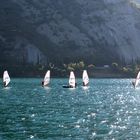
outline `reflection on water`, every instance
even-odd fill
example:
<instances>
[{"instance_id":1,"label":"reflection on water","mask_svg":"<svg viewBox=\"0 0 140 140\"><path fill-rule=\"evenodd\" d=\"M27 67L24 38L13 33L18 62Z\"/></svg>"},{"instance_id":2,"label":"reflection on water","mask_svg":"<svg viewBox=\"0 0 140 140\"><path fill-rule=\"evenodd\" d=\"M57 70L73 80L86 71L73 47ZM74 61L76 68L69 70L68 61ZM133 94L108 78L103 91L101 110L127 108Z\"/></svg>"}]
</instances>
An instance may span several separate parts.
<instances>
[{"instance_id":1,"label":"reflection on water","mask_svg":"<svg viewBox=\"0 0 140 140\"><path fill-rule=\"evenodd\" d=\"M51 79L51 83L50 87L46 88L41 87L40 83L41 79L13 79L10 84L10 88L3 88L1 85L0 92L0 139L43 139L54 140L63 139L68 140L75 139L79 140L96 139L114 140L123 139L139 139L140 135L140 89L134 90L131 84L132 79L90 79L90 83L89 87L85 88L81 86L82 84L81 79L77 79L79 84L77 88L72 90L62 88L63 84L67 83L67 79Z\"/></svg>"}]
</instances>

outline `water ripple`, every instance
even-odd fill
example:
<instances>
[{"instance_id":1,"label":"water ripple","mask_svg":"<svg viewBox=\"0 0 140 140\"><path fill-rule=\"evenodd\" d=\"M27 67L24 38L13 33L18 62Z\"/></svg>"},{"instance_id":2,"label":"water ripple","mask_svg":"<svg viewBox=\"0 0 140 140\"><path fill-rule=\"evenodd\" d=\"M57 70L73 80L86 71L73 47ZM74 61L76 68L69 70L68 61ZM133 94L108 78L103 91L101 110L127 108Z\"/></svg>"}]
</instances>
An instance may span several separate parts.
<instances>
[{"instance_id":1,"label":"water ripple","mask_svg":"<svg viewBox=\"0 0 140 140\"><path fill-rule=\"evenodd\" d=\"M140 135L140 89L134 90L131 84L131 79L90 79L90 84L89 88L83 88L80 84L82 80L78 79L78 88L71 90L62 88L62 85L66 83L68 79L52 79L51 84L49 88L41 88L40 83L41 79L13 79L11 83L10 88L5 88L7 89L1 87L0 92L0 135L0 139L35 139L39 140L43 139L54 140L62 139L69 140L73 139L78 140L85 140L102 139L106 140L131 139L139 139Z\"/></svg>"}]
</instances>

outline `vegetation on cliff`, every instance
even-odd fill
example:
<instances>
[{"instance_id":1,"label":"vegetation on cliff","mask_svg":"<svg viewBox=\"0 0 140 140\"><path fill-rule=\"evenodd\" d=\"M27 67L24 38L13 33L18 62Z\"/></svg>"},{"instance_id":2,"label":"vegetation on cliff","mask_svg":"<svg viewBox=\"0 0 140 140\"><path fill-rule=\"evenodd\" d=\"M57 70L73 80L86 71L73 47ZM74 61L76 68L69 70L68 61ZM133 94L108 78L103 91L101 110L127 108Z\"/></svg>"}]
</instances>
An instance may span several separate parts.
<instances>
[{"instance_id":1,"label":"vegetation on cliff","mask_svg":"<svg viewBox=\"0 0 140 140\"><path fill-rule=\"evenodd\" d=\"M58 66L52 63L49 63L49 65L44 65L40 64L34 65L1 65L0 70L0 75L1 73L1 77L3 72L6 68L9 72L11 76L12 75L14 77L43 77L44 75L48 69L51 70L51 76L54 77L68 77L70 71L74 71L77 77L81 77L83 71L85 68L88 72L90 77L98 77L102 78L106 77L113 78L129 77L135 77L140 69L140 64L124 65L119 64L115 62L109 65L103 65L97 66L94 64L87 64L83 61L78 61L80 62L72 62L67 64L63 64Z\"/></svg>"}]
</instances>

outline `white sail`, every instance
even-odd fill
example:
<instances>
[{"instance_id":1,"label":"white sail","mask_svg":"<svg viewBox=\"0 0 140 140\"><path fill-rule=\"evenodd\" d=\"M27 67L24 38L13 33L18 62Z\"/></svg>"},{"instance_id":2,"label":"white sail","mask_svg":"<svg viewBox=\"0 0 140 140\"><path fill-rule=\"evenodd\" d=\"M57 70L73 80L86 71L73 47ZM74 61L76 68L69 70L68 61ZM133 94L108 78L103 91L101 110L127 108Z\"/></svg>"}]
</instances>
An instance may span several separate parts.
<instances>
[{"instance_id":1,"label":"white sail","mask_svg":"<svg viewBox=\"0 0 140 140\"><path fill-rule=\"evenodd\" d=\"M83 81L83 85L87 86L89 82L89 78L86 70L84 70L83 73L82 77Z\"/></svg>"},{"instance_id":2,"label":"white sail","mask_svg":"<svg viewBox=\"0 0 140 140\"><path fill-rule=\"evenodd\" d=\"M135 85L135 87L138 86L140 79L140 72L139 72L136 78Z\"/></svg>"},{"instance_id":3,"label":"white sail","mask_svg":"<svg viewBox=\"0 0 140 140\"><path fill-rule=\"evenodd\" d=\"M72 70L70 73L69 81L69 85L73 87L75 87L75 81L76 83L74 72Z\"/></svg>"},{"instance_id":4,"label":"white sail","mask_svg":"<svg viewBox=\"0 0 140 140\"><path fill-rule=\"evenodd\" d=\"M48 70L45 75L44 80L44 86L48 85L50 82L50 70Z\"/></svg>"},{"instance_id":5,"label":"white sail","mask_svg":"<svg viewBox=\"0 0 140 140\"><path fill-rule=\"evenodd\" d=\"M3 76L3 80L4 86L7 86L8 85L10 81L10 77L9 76L8 71L4 71Z\"/></svg>"}]
</instances>

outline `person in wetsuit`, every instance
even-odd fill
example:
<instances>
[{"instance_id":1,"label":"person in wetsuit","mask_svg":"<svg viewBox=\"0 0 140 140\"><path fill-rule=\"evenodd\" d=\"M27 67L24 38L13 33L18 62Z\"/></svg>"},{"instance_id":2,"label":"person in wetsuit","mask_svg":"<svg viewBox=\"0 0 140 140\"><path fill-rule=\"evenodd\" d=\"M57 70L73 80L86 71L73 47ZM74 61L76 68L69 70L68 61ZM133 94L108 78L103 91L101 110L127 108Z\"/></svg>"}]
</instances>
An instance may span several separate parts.
<instances>
[{"instance_id":1,"label":"person in wetsuit","mask_svg":"<svg viewBox=\"0 0 140 140\"><path fill-rule=\"evenodd\" d=\"M44 81L42 81L42 86L44 86Z\"/></svg>"},{"instance_id":2,"label":"person in wetsuit","mask_svg":"<svg viewBox=\"0 0 140 140\"><path fill-rule=\"evenodd\" d=\"M86 86L84 82L83 81L83 86Z\"/></svg>"},{"instance_id":3,"label":"person in wetsuit","mask_svg":"<svg viewBox=\"0 0 140 140\"><path fill-rule=\"evenodd\" d=\"M3 82L4 87L6 87L6 82Z\"/></svg>"},{"instance_id":4,"label":"person in wetsuit","mask_svg":"<svg viewBox=\"0 0 140 140\"><path fill-rule=\"evenodd\" d=\"M135 89L135 83L136 82L132 81L132 84Z\"/></svg>"}]
</instances>

